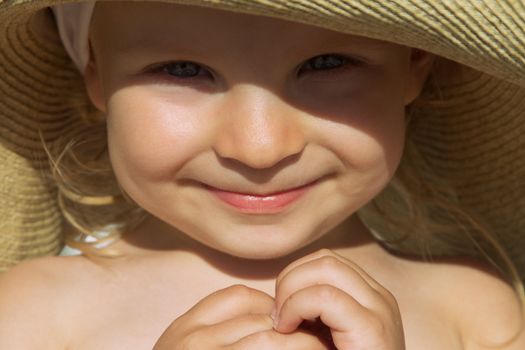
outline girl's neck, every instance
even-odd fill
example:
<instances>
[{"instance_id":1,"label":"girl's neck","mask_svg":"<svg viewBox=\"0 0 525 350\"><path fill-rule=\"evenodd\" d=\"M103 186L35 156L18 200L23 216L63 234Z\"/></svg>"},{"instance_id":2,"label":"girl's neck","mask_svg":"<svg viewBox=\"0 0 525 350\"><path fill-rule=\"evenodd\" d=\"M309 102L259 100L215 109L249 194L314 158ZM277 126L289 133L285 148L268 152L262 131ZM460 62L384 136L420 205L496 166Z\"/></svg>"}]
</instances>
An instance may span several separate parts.
<instances>
[{"instance_id":1,"label":"girl's neck","mask_svg":"<svg viewBox=\"0 0 525 350\"><path fill-rule=\"evenodd\" d=\"M124 254L133 257L143 257L156 258L164 260L197 260L232 277L255 279L272 279L287 265L303 256L324 248L332 250L345 256L352 256L359 260L358 256L369 256L372 251L382 250L372 236L369 231L356 216L351 216L342 223L327 233L320 239L284 257L268 260L256 260L240 258L229 255L208 247L193 239L169 225L154 217L148 217L140 226L126 234L117 248L122 250Z\"/></svg>"}]
</instances>

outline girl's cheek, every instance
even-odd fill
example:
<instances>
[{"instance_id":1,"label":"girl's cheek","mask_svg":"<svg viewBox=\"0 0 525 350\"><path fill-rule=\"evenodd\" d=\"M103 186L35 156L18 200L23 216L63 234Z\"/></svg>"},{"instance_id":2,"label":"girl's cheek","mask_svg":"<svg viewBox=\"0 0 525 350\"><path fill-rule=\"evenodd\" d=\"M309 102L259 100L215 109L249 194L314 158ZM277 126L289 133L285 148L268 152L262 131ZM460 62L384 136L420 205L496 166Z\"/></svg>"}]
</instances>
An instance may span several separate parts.
<instances>
[{"instance_id":1,"label":"girl's cheek","mask_svg":"<svg viewBox=\"0 0 525 350\"><path fill-rule=\"evenodd\" d=\"M318 130L317 136L322 144L328 145L337 154L344 158L348 164L352 164L359 170L370 169L379 165L383 167L382 171L393 172L397 165L403 149L405 134L405 108L403 104L401 95L395 88L399 91L399 86L394 87L386 82L382 84L370 84L338 100L326 100L323 105L318 104L312 109L317 115L322 116L314 121L313 129Z\"/></svg>"},{"instance_id":2,"label":"girl's cheek","mask_svg":"<svg viewBox=\"0 0 525 350\"><path fill-rule=\"evenodd\" d=\"M165 96L154 95L142 89L127 88L120 91L113 95L108 106L108 127L109 149L112 162L116 172L122 171L128 172L129 176L138 176L154 180L168 180L173 179L174 174L181 166L206 148L206 144L209 137L211 124L207 121L207 113L197 104L187 104L176 103Z\"/></svg>"}]
</instances>

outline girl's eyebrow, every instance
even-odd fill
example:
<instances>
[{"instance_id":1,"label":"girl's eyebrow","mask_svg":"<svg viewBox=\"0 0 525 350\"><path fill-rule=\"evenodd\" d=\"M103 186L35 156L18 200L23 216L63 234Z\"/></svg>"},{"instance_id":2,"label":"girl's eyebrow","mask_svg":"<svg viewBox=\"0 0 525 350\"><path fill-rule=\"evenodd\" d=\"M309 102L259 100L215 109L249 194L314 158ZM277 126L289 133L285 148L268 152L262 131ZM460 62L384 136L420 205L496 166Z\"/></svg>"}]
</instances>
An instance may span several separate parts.
<instances>
[{"instance_id":1,"label":"girl's eyebrow","mask_svg":"<svg viewBox=\"0 0 525 350\"><path fill-rule=\"evenodd\" d=\"M200 41L198 42L192 38L185 37L161 36L137 37L133 37L128 40L123 40L113 41L116 55L123 57L136 57L147 56L148 58L155 57L165 57L168 55L186 56L196 60L213 57L215 56L220 57L224 56L224 51L220 50L220 46L216 46L217 50L214 50L214 44L210 45ZM364 61L366 55L378 55L392 44L384 41L354 36L343 37L329 38L323 41L321 37L312 40L307 40L303 42L295 40L290 40L290 44L285 45L281 48L274 48L286 52L293 52L300 56L316 55L323 53L342 53L346 52L361 57Z\"/></svg>"},{"instance_id":2,"label":"girl's eyebrow","mask_svg":"<svg viewBox=\"0 0 525 350\"><path fill-rule=\"evenodd\" d=\"M177 42L174 41L170 42L155 40L132 40L122 43L115 46L115 52L119 55L125 56L130 55L146 54L151 55L165 55L169 53L176 53L179 55L189 55L201 57L213 55L213 51L206 47L193 44L191 45L185 45L179 41Z\"/></svg>"},{"instance_id":3,"label":"girl's eyebrow","mask_svg":"<svg viewBox=\"0 0 525 350\"><path fill-rule=\"evenodd\" d=\"M385 41L373 39L362 37L351 36L347 38L338 38L331 40L326 41L321 44L341 49L355 50L356 49L364 49L372 51L376 51L383 50L387 47L389 47L394 44Z\"/></svg>"}]
</instances>

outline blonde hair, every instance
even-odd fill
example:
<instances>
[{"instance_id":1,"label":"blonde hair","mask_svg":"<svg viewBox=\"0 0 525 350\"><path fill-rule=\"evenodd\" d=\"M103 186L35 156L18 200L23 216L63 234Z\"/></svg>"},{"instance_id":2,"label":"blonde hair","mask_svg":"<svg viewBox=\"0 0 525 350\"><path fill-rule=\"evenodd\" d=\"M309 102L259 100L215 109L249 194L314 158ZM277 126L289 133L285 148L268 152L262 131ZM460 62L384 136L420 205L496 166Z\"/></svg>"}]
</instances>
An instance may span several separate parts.
<instances>
[{"instance_id":1,"label":"blonde hair","mask_svg":"<svg viewBox=\"0 0 525 350\"><path fill-rule=\"evenodd\" d=\"M115 242L126 232L140 224L148 214L132 200L119 185L112 168L107 147L107 137L105 116L93 106L87 97L82 79L78 79L78 85L73 86L65 98L67 106L71 107L72 112L80 117L81 122L73 126L73 130L49 144L42 142L49 157L51 172L58 189L58 203L65 219L78 232L68 233L64 238L66 245L78 249L84 254L111 257L121 256L119 252L112 249L111 244Z\"/></svg>"}]
</instances>

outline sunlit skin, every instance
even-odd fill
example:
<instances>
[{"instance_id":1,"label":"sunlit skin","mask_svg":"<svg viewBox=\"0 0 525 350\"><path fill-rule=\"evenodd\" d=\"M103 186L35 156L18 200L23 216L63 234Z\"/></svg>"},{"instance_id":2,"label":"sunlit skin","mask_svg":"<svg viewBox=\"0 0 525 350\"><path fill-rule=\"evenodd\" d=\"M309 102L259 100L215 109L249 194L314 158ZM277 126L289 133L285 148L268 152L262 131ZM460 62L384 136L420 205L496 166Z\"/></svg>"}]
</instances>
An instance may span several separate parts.
<instances>
[{"instance_id":1,"label":"sunlit skin","mask_svg":"<svg viewBox=\"0 0 525 350\"><path fill-rule=\"evenodd\" d=\"M21 264L0 278L0 349L51 349L258 350L262 349L355 350L519 350L523 349L522 320L513 289L488 268L467 258L427 262L394 254L377 242L355 213L373 198L392 180L403 153L406 107L419 95L435 59L431 54L403 46L277 19L171 4L110 1L96 3L90 34L91 57L83 75L90 100L106 116L110 159L122 189L150 215L141 225L129 231L112 247L123 254L116 259L87 255L38 259ZM280 207L261 206L242 210L217 198L217 190L244 205L248 195L272 203L278 194L309 184L310 188L290 204ZM496 346L507 341L511 346Z\"/></svg>"}]
</instances>

